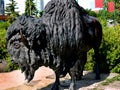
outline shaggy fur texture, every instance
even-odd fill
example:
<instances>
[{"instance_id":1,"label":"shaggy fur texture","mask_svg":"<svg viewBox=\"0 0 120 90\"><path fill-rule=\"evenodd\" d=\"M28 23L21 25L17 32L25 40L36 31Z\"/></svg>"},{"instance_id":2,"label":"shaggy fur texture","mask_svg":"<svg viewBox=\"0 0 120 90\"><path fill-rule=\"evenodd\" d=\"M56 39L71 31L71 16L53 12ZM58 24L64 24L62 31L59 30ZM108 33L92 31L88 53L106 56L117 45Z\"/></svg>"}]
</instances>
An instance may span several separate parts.
<instances>
[{"instance_id":1,"label":"shaggy fur texture","mask_svg":"<svg viewBox=\"0 0 120 90\"><path fill-rule=\"evenodd\" d=\"M19 64L19 65L21 68L22 72L25 72L26 80L27 78L29 82L32 78L33 78L35 70L40 66L40 62L41 64L42 62L43 61L39 62L40 61L40 57L41 48L46 47L44 44L39 46L38 45L40 43L38 40L41 36L41 34L40 34L44 28L43 27L41 23L41 20L33 18L34 17L19 16L21 17L18 17L16 21L8 28L7 33L7 41L8 45L7 43L8 52L10 53L12 61L15 63ZM39 43L34 47L33 43L33 39L34 40ZM45 39L44 41L41 37L42 43L43 42L47 41ZM33 48L36 49L35 50L31 49ZM38 54L39 56L37 56ZM36 50L37 49L37 52ZM36 51L36 54L35 52Z\"/></svg>"},{"instance_id":2,"label":"shaggy fur texture","mask_svg":"<svg viewBox=\"0 0 120 90\"><path fill-rule=\"evenodd\" d=\"M74 0L63 0L65 1L59 0L51 0L46 6L44 10L43 16L42 17L44 21L43 21L48 27L49 32L52 32L50 37L52 40L51 44L52 43L54 43L53 45L56 43L56 46L60 48L61 48L61 43L65 45L64 42L64 41L66 42L67 40L68 45L72 45L70 47L74 46L74 44L77 50L79 49L80 51L78 52L83 53L78 57L80 58L79 62L81 63L80 66L76 66L80 69L78 71L77 78L79 79L81 78L83 69L87 59L87 51L89 51L89 49L93 48L95 52L95 59L96 63L99 62L98 55L99 57L99 52L98 54L100 43L101 43L102 35L102 29L101 25L97 19L93 17L88 15L84 9L78 5L78 3ZM100 75L96 75L96 78L100 77L98 76ZM56 35L59 34L57 37L52 35ZM65 48L66 50L66 47L63 47L63 49ZM76 47L76 46L80 45L78 46L80 47ZM57 46L58 43L59 46ZM95 70L98 71L98 69ZM65 75L64 73L63 77ZM77 51L72 51L75 52Z\"/></svg>"},{"instance_id":3,"label":"shaggy fur texture","mask_svg":"<svg viewBox=\"0 0 120 90\"><path fill-rule=\"evenodd\" d=\"M23 16L18 17L16 21L8 28L7 33L7 44L8 52L10 53L12 61L18 64L21 68L22 72L24 72L26 77L29 81L33 79L35 71L41 66L44 65L44 66L48 66L54 70L56 75L56 79L54 84L52 88L52 90L59 90L59 83L60 85L59 79L60 75L61 75L65 76L68 71L71 76L71 83L69 89L70 90L75 90L75 79L80 77L87 59L87 52L93 47L95 51L96 63L99 64L98 57L98 52L102 37L102 29L100 23L94 18L86 14L85 10L81 7L79 6L75 0L51 0L46 6L44 10L43 16L39 19L31 17ZM98 68L96 71L96 77L99 78L99 70ZM97 69L99 65L96 65ZM94 26L99 25L96 27Z\"/></svg>"}]
</instances>

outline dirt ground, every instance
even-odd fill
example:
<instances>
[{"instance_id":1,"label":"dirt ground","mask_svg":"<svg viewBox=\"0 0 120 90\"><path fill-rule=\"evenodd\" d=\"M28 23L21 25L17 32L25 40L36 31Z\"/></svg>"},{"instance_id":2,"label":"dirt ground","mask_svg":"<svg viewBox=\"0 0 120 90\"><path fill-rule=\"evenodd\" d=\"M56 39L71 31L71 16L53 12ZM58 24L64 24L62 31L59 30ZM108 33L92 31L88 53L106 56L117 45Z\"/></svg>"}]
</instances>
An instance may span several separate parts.
<instances>
[{"instance_id":1,"label":"dirt ground","mask_svg":"<svg viewBox=\"0 0 120 90\"><path fill-rule=\"evenodd\" d=\"M22 74L20 70L16 70L12 72L6 73L0 73L0 90L50 90L51 87L55 79L54 72L50 69L47 67L40 67L36 72L33 80L28 84L24 79L24 74ZM119 75L115 73L107 74L102 74L101 77L103 79L99 80L94 80L94 73L93 73L89 71L84 71L84 75L82 80L78 81L77 80L76 87L77 85L77 90L120 90L120 81L114 81L116 82L109 84L111 85L104 86L103 87L100 83L104 81L108 78L112 78L117 75ZM69 82L70 84L70 79L69 75L65 76L67 77L61 78L61 90L68 90ZM52 75L51 79L46 77L49 76Z\"/></svg>"}]
</instances>

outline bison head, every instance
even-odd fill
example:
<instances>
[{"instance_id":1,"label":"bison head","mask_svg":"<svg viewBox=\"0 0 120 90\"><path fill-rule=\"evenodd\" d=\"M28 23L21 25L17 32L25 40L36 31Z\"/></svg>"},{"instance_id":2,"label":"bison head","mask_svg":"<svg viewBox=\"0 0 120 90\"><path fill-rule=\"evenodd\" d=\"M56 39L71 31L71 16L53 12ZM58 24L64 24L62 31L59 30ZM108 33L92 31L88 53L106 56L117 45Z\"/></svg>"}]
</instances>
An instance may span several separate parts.
<instances>
[{"instance_id":1,"label":"bison head","mask_svg":"<svg viewBox=\"0 0 120 90\"><path fill-rule=\"evenodd\" d=\"M25 41L24 43L23 41L23 39L19 33L18 33L12 37L8 42L7 47L9 53L11 57L12 62L18 64L20 67L23 73L24 72L25 72L26 80L27 78L29 82L33 77L35 72L35 71L39 66L37 62L39 62L40 58L40 57L35 54L34 50L30 49L28 44L27 46L26 44L25 46L25 43L27 44L27 41L27 40L24 40Z\"/></svg>"},{"instance_id":2,"label":"bison head","mask_svg":"<svg viewBox=\"0 0 120 90\"><path fill-rule=\"evenodd\" d=\"M44 31L43 27L39 21L39 19L36 19L32 17L21 16L8 28L7 33L7 48L9 53L11 57L12 62L18 64L20 67L23 73L24 71L26 78L27 80L28 78L28 82L33 79L35 71L35 70L39 68L40 64L41 57L40 56L40 52L41 48L43 48L45 44L41 44L46 42L45 41L44 39L43 41L45 35L45 31ZM42 30L41 28L42 26ZM41 25L38 25L39 24Z\"/></svg>"}]
</instances>

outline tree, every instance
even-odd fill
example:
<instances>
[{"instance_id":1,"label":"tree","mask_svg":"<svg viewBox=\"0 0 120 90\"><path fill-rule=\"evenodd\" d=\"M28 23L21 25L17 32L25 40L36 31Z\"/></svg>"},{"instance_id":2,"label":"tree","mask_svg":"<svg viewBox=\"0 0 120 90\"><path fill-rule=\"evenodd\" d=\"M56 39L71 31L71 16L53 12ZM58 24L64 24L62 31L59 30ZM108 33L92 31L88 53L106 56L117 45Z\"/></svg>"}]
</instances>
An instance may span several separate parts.
<instances>
[{"instance_id":1,"label":"tree","mask_svg":"<svg viewBox=\"0 0 120 90\"><path fill-rule=\"evenodd\" d=\"M35 0L26 0L25 5L25 13L24 14L28 16L35 15L36 15L37 11L35 3L33 1Z\"/></svg>"},{"instance_id":2,"label":"tree","mask_svg":"<svg viewBox=\"0 0 120 90\"><path fill-rule=\"evenodd\" d=\"M6 13L9 17L8 20L11 24L19 14L20 13L15 10L19 8L15 6L17 6L17 2L16 4L15 0L9 0L10 2L11 3L7 4L6 9Z\"/></svg>"}]
</instances>

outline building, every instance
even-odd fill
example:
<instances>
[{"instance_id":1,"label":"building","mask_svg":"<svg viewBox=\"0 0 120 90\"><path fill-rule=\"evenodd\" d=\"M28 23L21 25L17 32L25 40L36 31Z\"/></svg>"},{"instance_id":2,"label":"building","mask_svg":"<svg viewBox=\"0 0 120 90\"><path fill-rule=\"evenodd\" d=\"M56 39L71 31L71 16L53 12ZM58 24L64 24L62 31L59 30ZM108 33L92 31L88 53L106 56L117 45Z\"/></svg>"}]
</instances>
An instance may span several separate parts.
<instances>
[{"instance_id":1,"label":"building","mask_svg":"<svg viewBox=\"0 0 120 90\"><path fill-rule=\"evenodd\" d=\"M5 11L4 0L0 0L0 21L4 21L8 19L8 16L5 15Z\"/></svg>"},{"instance_id":2,"label":"building","mask_svg":"<svg viewBox=\"0 0 120 90\"><path fill-rule=\"evenodd\" d=\"M37 0L35 1L37 9L37 10L42 11L43 11L44 7L44 0Z\"/></svg>"},{"instance_id":3,"label":"building","mask_svg":"<svg viewBox=\"0 0 120 90\"><path fill-rule=\"evenodd\" d=\"M0 15L4 15L5 14L4 5L4 0L0 0Z\"/></svg>"}]
</instances>

